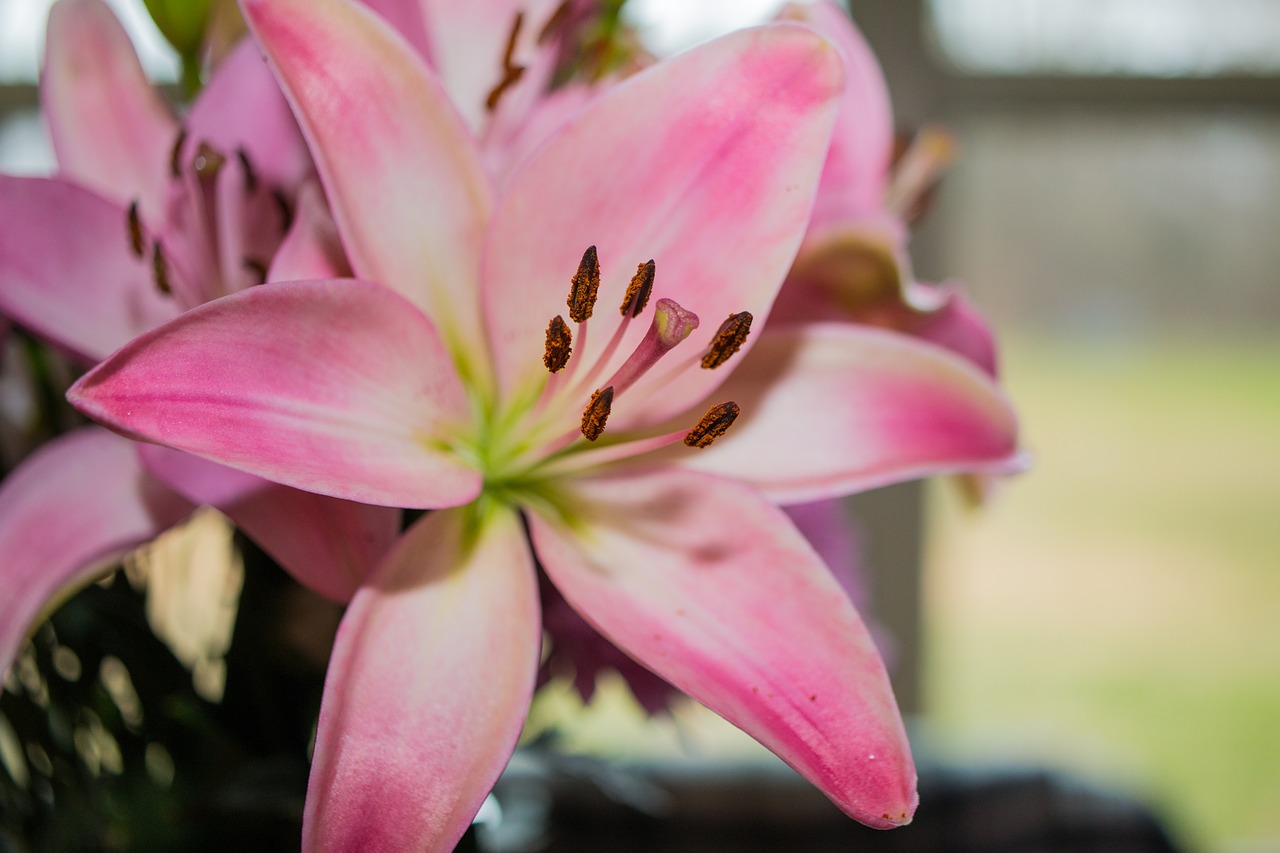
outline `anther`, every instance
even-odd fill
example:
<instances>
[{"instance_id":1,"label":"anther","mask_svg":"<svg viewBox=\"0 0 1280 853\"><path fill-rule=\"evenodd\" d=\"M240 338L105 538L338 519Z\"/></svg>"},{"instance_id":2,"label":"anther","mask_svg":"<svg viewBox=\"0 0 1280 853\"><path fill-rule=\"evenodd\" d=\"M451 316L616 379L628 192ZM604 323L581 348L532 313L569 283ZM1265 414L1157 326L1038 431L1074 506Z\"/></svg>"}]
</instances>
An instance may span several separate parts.
<instances>
[{"instance_id":1,"label":"anther","mask_svg":"<svg viewBox=\"0 0 1280 853\"><path fill-rule=\"evenodd\" d=\"M268 273L268 267L260 260L252 258L244 258L242 261L242 267L256 276L258 285L265 284Z\"/></svg>"},{"instance_id":2,"label":"anther","mask_svg":"<svg viewBox=\"0 0 1280 853\"><path fill-rule=\"evenodd\" d=\"M158 241L153 244L152 261L152 268L155 286L160 293L170 296L173 292L169 277L168 264L161 243Z\"/></svg>"},{"instance_id":3,"label":"anther","mask_svg":"<svg viewBox=\"0 0 1280 853\"><path fill-rule=\"evenodd\" d=\"M687 446L699 448L706 448L726 432L740 414L740 407L732 400L712 406L695 427L686 434L684 442Z\"/></svg>"},{"instance_id":4,"label":"anther","mask_svg":"<svg viewBox=\"0 0 1280 853\"><path fill-rule=\"evenodd\" d=\"M486 99L486 109L491 112L495 110L503 94L520 80L525 70L524 66L514 64L513 60L519 34L522 27L524 17L523 12L517 12L507 43L502 62L501 77L499 81L489 93Z\"/></svg>"},{"instance_id":5,"label":"anther","mask_svg":"<svg viewBox=\"0 0 1280 853\"><path fill-rule=\"evenodd\" d=\"M634 318L640 315L646 306L651 294L655 277L655 262L651 259L645 263L638 265L636 273L629 284L623 301L620 307L621 316Z\"/></svg>"},{"instance_id":6,"label":"anther","mask_svg":"<svg viewBox=\"0 0 1280 853\"><path fill-rule=\"evenodd\" d=\"M281 221L281 231L287 233L291 227L293 222L293 213L288 200L283 191L278 188L272 191L272 197L276 205Z\"/></svg>"},{"instance_id":7,"label":"anther","mask_svg":"<svg viewBox=\"0 0 1280 853\"><path fill-rule=\"evenodd\" d=\"M192 167L197 176L202 179L214 179L224 164L226 159L224 155L206 142L200 142L192 162Z\"/></svg>"},{"instance_id":8,"label":"anther","mask_svg":"<svg viewBox=\"0 0 1280 853\"><path fill-rule=\"evenodd\" d=\"M556 373L565 367L572 352L572 333L562 316L556 315L550 322L547 329L544 356L544 364L550 373Z\"/></svg>"},{"instance_id":9,"label":"anther","mask_svg":"<svg viewBox=\"0 0 1280 853\"><path fill-rule=\"evenodd\" d=\"M581 424L581 433L590 441L596 441L603 432L610 413L614 395L614 388L610 386L600 390L595 391L583 414Z\"/></svg>"},{"instance_id":10,"label":"anther","mask_svg":"<svg viewBox=\"0 0 1280 853\"><path fill-rule=\"evenodd\" d=\"M593 244L584 252L577 271L571 280L571 288L567 301L571 319L577 323L582 323L591 317L600 284L600 268L596 248Z\"/></svg>"},{"instance_id":11,"label":"anther","mask_svg":"<svg viewBox=\"0 0 1280 853\"><path fill-rule=\"evenodd\" d=\"M256 172L252 165L247 153L243 147L238 147L236 151L236 155L240 163L244 176L245 190L247 194L251 194L256 191L258 184L258 177Z\"/></svg>"},{"instance_id":12,"label":"anther","mask_svg":"<svg viewBox=\"0 0 1280 853\"><path fill-rule=\"evenodd\" d=\"M170 153L170 173L173 178L177 178L181 175L182 151L188 136L187 130L184 126L179 131Z\"/></svg>"},{"instance_id":13,"label":"anther","mask_svg":"<svg viewBox=\"0 0 1280 853\"><path fill-rule=\"evenodd\" d=\"M752 313L744 311L729 316L721 325L701 361L701 367L705 369L714 369L724 364L737 352L748 337L753 319Z\"/></svg>"},{"instance_id":14,"label":"anther","mask_svg":"<svg viewBox=\"0 0 1280 853\"><path fill-rule=\"evenodd\" d=\"M130 204L127 216L127 224L130 246L135 256L139 258L145 257L145 241L139 211L139 202L135 199Z\"/></svg>"}]
</instances>

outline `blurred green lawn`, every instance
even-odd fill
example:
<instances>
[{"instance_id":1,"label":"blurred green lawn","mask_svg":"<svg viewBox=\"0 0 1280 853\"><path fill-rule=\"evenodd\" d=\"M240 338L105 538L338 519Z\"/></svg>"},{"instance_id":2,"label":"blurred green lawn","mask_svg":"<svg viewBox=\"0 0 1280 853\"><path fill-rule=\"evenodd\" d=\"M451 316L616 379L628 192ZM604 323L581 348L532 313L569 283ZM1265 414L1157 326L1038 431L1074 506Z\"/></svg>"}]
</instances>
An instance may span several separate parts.
<instances>
[{"instance_id":1,"label":"blurred green lawn","mask_svg":"<svg viewBox=\"0 0 1280 853\"><path fill-rule=\"evenodd\" d=\"M926 585L927 699L938 744L951 756L985 761L1041 759L1154 801L1179 833L1201 850L1252 849L1264 842L1280 845L1280 342L1172 340L1108 346L1017 340L1006 347L1007 385L1022 414L1027 445L1036 456L1035 470L1005 487L983 513L965 512L945 482L935 487Z\"/></svg>"}]
</instances>

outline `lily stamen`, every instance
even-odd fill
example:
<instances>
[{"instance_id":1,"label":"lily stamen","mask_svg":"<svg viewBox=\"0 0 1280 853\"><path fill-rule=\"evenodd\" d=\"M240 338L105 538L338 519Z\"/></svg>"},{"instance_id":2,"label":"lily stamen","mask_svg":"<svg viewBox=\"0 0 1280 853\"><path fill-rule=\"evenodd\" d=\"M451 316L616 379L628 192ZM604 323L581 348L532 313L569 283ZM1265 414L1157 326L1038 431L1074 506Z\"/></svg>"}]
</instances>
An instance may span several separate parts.
<instances>
[{"instance_id":1,"label":"lily stamen","mask_svg":"<svg viewBox=\"0 0 1280 853\"><path fill-rule=\"evenodd\" d=\"M706 448L727 431L740 414L740 408L736 402L728 401L711 407L695 427L686 434L683 440L687 446L699 448Z\"/></svg>"},{"instance_id":2,"label":"lily stamen","mask_svg":"<svg viewBox=\"0 0 1280 853\"><path fill-rule=\"evenodd\" d=\"M603 432L610 413L612 404L615 394L615 389L611 386L594 392L583 414L580 428L582 435L590 441L596 441Z\"/></svg>"},{"instance_id":3,"label":"lily stamen","mask_svg":"<svg viewBox=\"0 0 1280 853\"><path fill-rule=\"evenodd\" d=\"M514 63L514 55L525 14L521 11L516 14L502 60L501 77L499 81L488 94L485 102L486 108L490 113L495 110L501 98L509 88L519 82L525 71L525 67Z\"/></svg>"},{"instance_id":4,"label":"lily stamen","mask_svg":"<svg viewBox=\"0 0 1280 853\"><path fill-rule=\"evenodd\" d=\"M550 373L555 374L562 370L568 362L572 353L572 333L561 315L556 315L550 322L547 329L543 362Z\"/></svg>"},{"instance_id":5,"label":"lily stamen","mask_svg":"<svg viewBox=\"0 0 1280 853\"><path fill-rule=\"evenodd\" d=\"M587 248L583 255L578 268L571 281L571 287L566 303L569 309L571 319L580 324L591 318L601 279L601 273L596 246L592 245Z\"/></svg>"},{"instance_id":6,"label":"lily stamen","mask_svg":"<svg viewBox=\"0 0 1280 853\"><path fill-rule=\"evenodd\" d=\"M181 174L182 154L188 135L187 129L184 127L179 130L170 152L169 165L171 177L175 178L179 178Z\"/></svg>"},{"instance_id":7,"label":"lily stamen","mask_svg":"<svg viewBox=\"0 0 1280 853\"><path fill-rule=\"evenodd\" d=\"M701 368L706 369L715 369L727 362L738 351L749 335L753 318L750 312L744 311L729 316L720 326L713 340L701 360Z\"/></svg>"},{"instance_id":8,"label":"lily stamen","mask_svg":"<svg viewBox=\"0 0 1280 853\"><path fill-rule=\"evenodd\" d=\"M139 211L139 201L135 198L130 204L127 215L127 227L131 250L135 256L140 259L145 256L145 239Z\"/></svg>"},{"instance_id":9,"label":"lily stamen","mask_svg":"<svg viewBox=\"0 0 1280 853\"><path fill-rule=\"evenodd\" d=\"M560 454L564 445L547 454L545 467L539 472L547 476L559 476L571 473L577 473L623 460L637 458L664 448L682 444L692 448L705 448L725 434L740 414L740 407L735 401L727 401L711 407L693 428L676 430L658 435L618 437L603 446L588 446L579 448L572 454Z\"/></svg>"},{"instance_id":10,"label":"lily stamen","mask_svg":"<svg viewBox=\"0 0 1280 853\"><path fill-rule=\"evenodd\" d=\"M152 257L152 271L155 286L160 293L169 296L173 294L173 289L169 274L168 263L161 243L157 241L153 244Z\"/></svg>"},{"instance_id":11,"label":"lily stamen","mask_svg":"<svg viewBox=\"0 0 1280 853\"><path fill-rule=\"evenodd\" d=\"M626 319L631 319L639 316L646 306L651 295L656 273L655 261L651 259L646 262L638 265L636 273L630 281L623 301L620 307L620 313Z\"/></svg>"},{"instance_id":12,"label":"lily stamen","mask_svg":"<svg viewBox=\"0 0 1280 853\"><path fill-rule=\"evenodd\" d=\"M236 155L241 166L244 177L245 191L248 195L255 192L258 186L258 179L256 171L253 166L246 151L243 147L236 148Z\"/></svg>"},{"instance_id":13,"label":"lily stamen","mask_svg":"<svg viewBox=\"0 0 1280 853\"><path fill-rule=\"evenodd\" d=\"M214 180L226 161L226 157L218 150L203 140L199 145L195 156L192 161L192 170L197 177L203 180Z\"/></svg>"},{"instance_id":14,"label":"lily stamen","mask_svg":"<svg viewBox=\"0 0 1280 853\"><path fill-rule=\"evenodd\" d=\"M595 361L595 367L578 385L578 391L589 385L612 359L628 330L632 319L639 316L647 305L651 294L655 276L655 263L651 258L648 262L638 265L637 270L630 283L620 309L623 318L603 351Z\"/></svg>"}]
</instances>

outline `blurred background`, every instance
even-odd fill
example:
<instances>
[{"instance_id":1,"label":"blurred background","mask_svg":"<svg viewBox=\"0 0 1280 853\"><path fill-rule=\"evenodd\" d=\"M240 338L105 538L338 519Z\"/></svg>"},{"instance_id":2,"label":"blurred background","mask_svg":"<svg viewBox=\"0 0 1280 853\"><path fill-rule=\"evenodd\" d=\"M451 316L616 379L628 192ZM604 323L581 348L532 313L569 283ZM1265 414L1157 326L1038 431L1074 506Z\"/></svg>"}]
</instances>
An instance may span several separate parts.
<instances>
[{"instance_id":1,"label":"blurred background","mask_svg":"<svg viewBox=\"0 0 1280 853\"><path fill-rule=\"evenodd\" d=\"M884 65L901 130L942 122L959 140L960 152L910 250L923 280L961 280L992 320L1002 342L1002 376L1022 415L1034 470L1002 486L982 510L967 508L951 482L901 488L857 504L864 557L873 564L872 601L895 637L897 689L905 710L919 718L913 737L933 757L975 767L1043 765L1149 802L1188 849L1247 851L1280 849L1280 417L1280 1L1263 0L853 0L853 13ZM35 72L47 1L0 0L0 172L46 173L53 165L35 108ZM572 744L621 755L658 748L749 749L694 711L643 732L640 714L606 687ZM653 50L668 52L772 15L775 2L631 0L628 14ZM158 79L176 79L177 65L140 10L116 1ZM15 389L0 385L0 399L20 399ZM536 712L557 714L553 695Z\"/></svg>"}]
</instances>

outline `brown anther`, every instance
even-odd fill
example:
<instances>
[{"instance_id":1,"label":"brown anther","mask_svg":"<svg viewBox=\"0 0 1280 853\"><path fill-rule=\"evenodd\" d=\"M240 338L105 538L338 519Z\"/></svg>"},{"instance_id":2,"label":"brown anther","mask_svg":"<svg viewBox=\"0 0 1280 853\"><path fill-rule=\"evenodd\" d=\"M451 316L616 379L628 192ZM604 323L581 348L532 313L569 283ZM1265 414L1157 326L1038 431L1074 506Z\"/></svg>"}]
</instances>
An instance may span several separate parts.
<instances>
[{"instance_id":1,"label":"brown anther","mask_svg":"<svg viewBox=\"0 0 1280 853\"><path fill-rule=\"evenodd\" d=\"M171 295L173 291L169 276L168 264L161 243L158 241L153 244L152 261L152 269L155 286L160 293L167 295Z\"/></svg>"},{"instance_id":2,"label":"brown anther","mask_svg":"<svg viewBox=\"0 0 1280 853\"><path fill-rule=\"evenodd\" d=\"M139 202L135 199L130 204L127 216L127 226L131 249L137 258L145 257L145 240L139 212Z\"/></svg>"},{"instance_id":3,"label":"brown anther","mask_svg":"<svg viewBox=\"0 0 1280 853\"><path fill-rule=\"evenodd\" d=\"M701 361L701 367L705 369L714 369L722 365L732 357L746 340L750 331L753 315L745 311L731 315L720 325L715 337L709 346Z\"/></svg>"},{"instance_id":4,"label":"brown anther","mask_svg":"<svg viewBox=\"0 0 1280 853\"><path fill-rule=\"evenodd\" d=\"M503 94L521 79L525 70L524 66L514 64L513 59L518 37L523 24L524 12L517 12L507 43L502 62L501 77L499 81L486 97L486 109L491 112L495 110Z\"/></svg>"},{"instance_id":5,"label":"brown anther","mask_svg":"<svg viewBox=\"0 0 1280 853\"><path fill-rule=\"evenodd\" d=\"M173 178L177 178L181 175L182 151L188 136L186 128L182 127L179 131L170 153L170 173Z\"/></svg>"},{"instance_id":6,"label":"brown anther","mask_svg":"<svg viewBox=\"0 0 1280 853\"><path fill-rule=\"evenodd\" d=\"M572 351L572 333L562 316L556 315L549 323L546 334L544 357L544 365L553 374L564 368L568 362Z\"/></svg>"},{"instance_id":7,"label":"brown anther","mask_svg":"<svg viewBox=\"0 0 1280 853\"><path fill-rule=\"evenodd\" d=\"M252 258L244 258L242 261L242 267L246 270L254 274L258 279L257 284L261 284L265 283L267 279L268 269L267 265L260 260Z\"/></svg>"},{"instance_id":8,"label":"brown anther","mask_svg":"<svg viewBox=\"0 0 1280 853\"><path fill-rule=\"evenodd\" d=\"M610 386L600 390L595 391L583 414L581 425L582 434L590 441L596 441L603 432L610 413L614 395L614 388Z\"/></svg>"},{"instance_id":9,"label":"brown anther","mask_svg":"<svg viewBox=\"0 0 1280 853\"><path fill-rule=\"evenodd\" d=\"M645 263L638 265L637 271L629 284L623 301L620 307L620 312L623 317L638 317L646 306L651 294L655 277L655 262L651 259Z\"/></svg>"},{"instance_id":10,"label":"brown anther","mask_svg":"<svg viewBox=\"0 0 1280 853\"><path fill-rule=\"evenodd\" d=\"M570 316L574 322L581 323L591 317L600 284L601 275L596 246L592 245L584 252L577 271L571 280L571 289L567 300Z\"/></svg>"},{"instance_id":11,"label":"brown anther","mask_svg":"<svg viewBox=\"0 0 1280 853\"><path fill-rule=\"evenodd\" d=\"M288 232L292 225L293 221L293 212L290 206L289 200L283 192L278 188L272 191L272 197L276 204L281 220L281 228L282 232Z\"/></svg>"},{"instance_id":12,"label":"brown anther","mask_svg":"<svg viewBox=\"0 0 1280 853\"><path fill-rule=\"evenodd\" d=\"M734 422L740 413L740 407L732 400L712 406L695 427L686 434L684 442L688 447L705 448L725 433Z\"/></svg>"},{"instance_id":13,"label":"brown anther","mask_svg":"<svg viewBox=\"0 0 1280 853\"><path fill-rule=\"evenodd\" d=\"M227 159L224 155L206 142L200 142L192 162L192 168L198 178L211 180L215 179Z\"/></svg>"},{"instance_id":14,"label":"brown anther","mask_svg":"<svg viewBox=\"0 0 1280 853\"><path fill-rule=\"evenodd\" d=\"M251 194L256 191L258 184L258 177L256 172L252 165L247 153L243 147L236 148L236 155L240 163L244 176L245 190L247 194Z\"/></svg>"}]
</instances>

